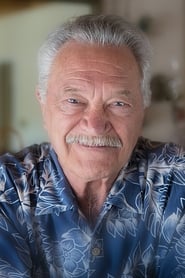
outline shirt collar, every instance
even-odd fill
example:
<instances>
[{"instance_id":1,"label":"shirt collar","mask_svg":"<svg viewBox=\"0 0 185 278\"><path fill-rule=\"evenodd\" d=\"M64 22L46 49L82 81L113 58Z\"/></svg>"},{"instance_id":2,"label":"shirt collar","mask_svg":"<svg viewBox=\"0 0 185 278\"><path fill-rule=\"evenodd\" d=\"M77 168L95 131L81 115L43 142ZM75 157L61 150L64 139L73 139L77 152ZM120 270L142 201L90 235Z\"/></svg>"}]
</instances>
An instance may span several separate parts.
<instances>
[{"instance_id":1,"label":"shirt collar","mask_svg":"<svg viewBox=\"0 0 185 278\"><path fill-rule=\"evenodd\" d=\"M140 140L133 152L130 160L128 164L123 168L121 170L110 191L106 200L106 204L113 205L121 209L125 208L123 207L131 208L132 211L134 208L137 213L142 214L143 212L144 202L143 197L144 199L145 178L145 174L144 170L147 165L143 165L142 160L139 149L140 149Z\"/></svg>"},{"instance_id":2,"label":"shirt collar","mask_svg":"<svg viewBox=\"0 0 185 278\"><path fill-rule=\"evenodd\" d=\"M58 160L57 156L52 148L49 153L48 156L44 157L43 161L42 161L40 181L40 186L38 194L38 198L36 208L36 214L39 215L53 213L57 214L73 209L76 201L75 197L62 170Z\"/></svg>"},{"instance_id":3,"label":"shirt collar","mask_svg":"<svg viewBox=\"0 0 185 278\"><path fill-rule=\"evenodd\" d=\"M48 155L48 157L43 158L42 173L40 179L40 191L38 195L38 199L36 207L36 214L40 215L43 214L53 213L58 214L75 208L77 209L76 199L59 163L57 156L52 147ZM105 205L111 206L113 205L121 209L125 206L129 206L136 209L138 213L143 213L143 200L141 187L140 182L140 172L138 166L136 155L137 152L133 152L132 158L128 164L120 172L109 193L105 202Z\"/></svg>"}]
</instances>

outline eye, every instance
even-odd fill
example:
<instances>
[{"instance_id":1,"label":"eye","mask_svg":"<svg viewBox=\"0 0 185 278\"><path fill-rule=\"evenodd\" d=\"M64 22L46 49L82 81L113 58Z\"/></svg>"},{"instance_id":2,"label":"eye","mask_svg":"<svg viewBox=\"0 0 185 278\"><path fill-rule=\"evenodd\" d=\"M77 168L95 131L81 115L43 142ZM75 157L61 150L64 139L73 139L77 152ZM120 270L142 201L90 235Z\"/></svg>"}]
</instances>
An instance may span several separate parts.
<instances>
[{"instance_id":1,"label":"eye","mask_svg":"<svg viewBox=\"0 0 185 278\"><path fill-rule=\"evenodd\" d=\"M131 104L124 100L113 100L108 106L110 112L111 110L111 113L121 116L125 114L125 113L129 113L131 110L132 109L132 105Z\"/></svg>"},{"instance_id":2,"label":"eye","mask_svg":"<svg viewBox=\"0 0 185 278\"><path fill-rule=\"evenodd\" d=\"M111 104L114 106L118 106L122 107L126 105L127 104L122 101L117 101Z\"/></svg>"},{"instance_id":3,"label":"eye","mask_svg":"<svg viewBox=\"0 0 185 278\"><path fill-rule=\"evenodd\" d=\"M118 108L120 107L121 108L125 107L123 108L126 108L130 106L130 104L124 101L120 100L121 101L115 101L111 103L110 104L111 107L115 108L119 107Z\"/></svg>"},{"instance_id":4,"label":"eye","mask_svg":"<svg viewBox=\"0 0 185 278\"><path fill-rule=\"evenodd\" d=\"M80 102L80 101L74 98L71 98L67 99L68 103L75 104L79 104Z\"/></svg>"}]
</instances>

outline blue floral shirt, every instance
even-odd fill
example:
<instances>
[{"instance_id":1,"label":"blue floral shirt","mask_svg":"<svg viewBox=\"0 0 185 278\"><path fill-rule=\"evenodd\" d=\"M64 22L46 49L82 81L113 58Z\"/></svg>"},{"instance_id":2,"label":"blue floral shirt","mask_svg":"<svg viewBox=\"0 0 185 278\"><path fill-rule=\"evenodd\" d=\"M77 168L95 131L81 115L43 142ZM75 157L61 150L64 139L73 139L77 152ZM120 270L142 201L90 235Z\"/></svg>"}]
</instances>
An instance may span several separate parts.
<instances>
[{"instance_id":1,"label":"blue floral shirt","mask_svg":"<svg viewBox=\"0 0 185 278\"><path fill-rule=\"evenodd\" d=\"M140 278L144 277L153 278L181 278L185 277L185 152L179 147L173 144L165 144L153 143L145 139L140 138L128 165L120 173L107 197L95 226L91 227L79 211L76 200L59 164L57 157L50 144L46 143L29 147L14 155L6 154L0 158L0 278L24 278L28 277L39 278L56 277L69 278L75 277L86 278Z\"/></svg>"}]
</instances>

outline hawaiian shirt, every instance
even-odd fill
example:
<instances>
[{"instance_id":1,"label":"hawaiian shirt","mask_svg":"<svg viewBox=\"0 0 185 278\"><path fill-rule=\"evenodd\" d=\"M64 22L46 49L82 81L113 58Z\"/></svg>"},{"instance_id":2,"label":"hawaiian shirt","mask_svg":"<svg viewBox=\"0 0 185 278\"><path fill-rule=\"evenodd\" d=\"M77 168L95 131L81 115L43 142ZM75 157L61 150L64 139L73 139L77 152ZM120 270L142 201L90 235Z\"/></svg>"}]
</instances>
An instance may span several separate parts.
<instances>
[{"instance_id":1,"label":"hawaiian shirt","mask_svg":"<svg viewBox=\"0 0 185 278\"><path fill-rule=\"evenodd\" d=\"M37 278L74 278L134 278L185 278L185 150L174 144L155 143L140 137L128 165L122 168L105 201L95 225L91 226L79 210L75 196L62 170L52 146L48 143L31 146L14 155L8 154L1 156L0 161L0 278L25 278L30 277Z\"/></svg>"}]
</instances>

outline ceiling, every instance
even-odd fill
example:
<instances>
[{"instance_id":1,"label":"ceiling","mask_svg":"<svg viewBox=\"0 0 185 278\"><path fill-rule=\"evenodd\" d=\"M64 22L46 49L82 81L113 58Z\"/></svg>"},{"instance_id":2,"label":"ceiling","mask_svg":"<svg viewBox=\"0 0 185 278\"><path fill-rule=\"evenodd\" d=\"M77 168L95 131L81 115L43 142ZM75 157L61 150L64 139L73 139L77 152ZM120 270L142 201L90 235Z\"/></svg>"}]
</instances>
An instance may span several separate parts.
<instances>
[{"instance_id":1,"label":"ceiling","mask_svg":"<svg viewBox=\"0 0 185 278\"><path fill-rule=\"evenodd\" d=\"M35 1L37 0L28 0L24 1L18 0L5 0L7 1L0 0L0 14L6 14L10 13L23 9L27 8L31 6L41 4L48 1L41 0Z\"/></svg>"},{"instance_id":2,"label":"ceiling","mask_svg":"<svg viewBox=\"0 0 185 278\"><path fill-rule=\"evenodd\" d=\"M70 3L68 2L75 3L88 3L92 4L95 9L96 9L101 1L95 0L25 0L27 1L23 0L0 0L0 15L6 15L17 11L26 9L31 8L31 7L40 5L51 2L65 2Z\"/></svg>"}]
</instances>

